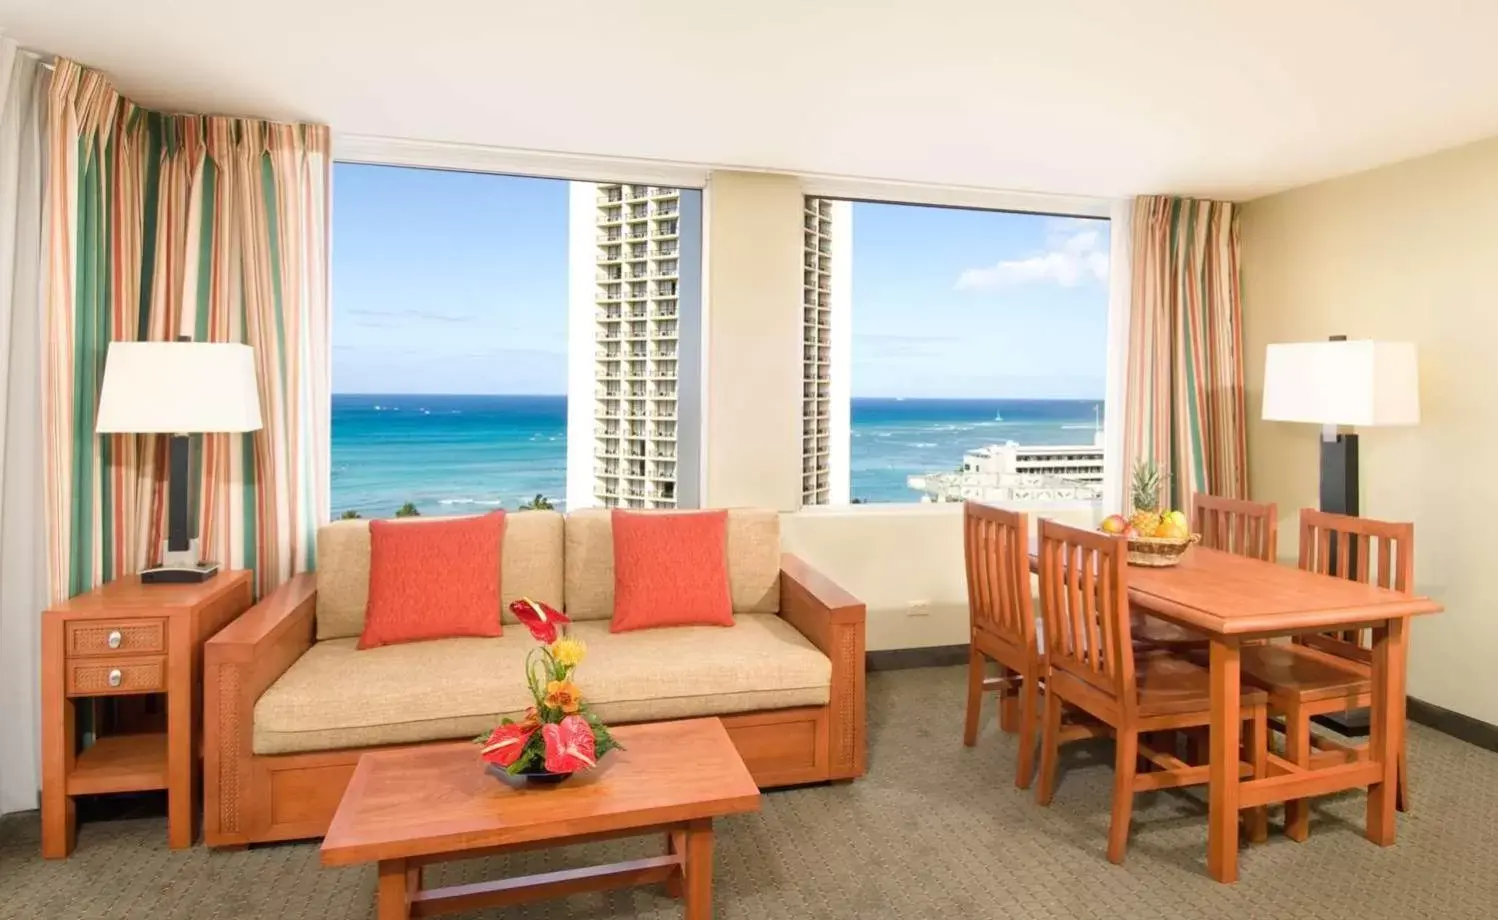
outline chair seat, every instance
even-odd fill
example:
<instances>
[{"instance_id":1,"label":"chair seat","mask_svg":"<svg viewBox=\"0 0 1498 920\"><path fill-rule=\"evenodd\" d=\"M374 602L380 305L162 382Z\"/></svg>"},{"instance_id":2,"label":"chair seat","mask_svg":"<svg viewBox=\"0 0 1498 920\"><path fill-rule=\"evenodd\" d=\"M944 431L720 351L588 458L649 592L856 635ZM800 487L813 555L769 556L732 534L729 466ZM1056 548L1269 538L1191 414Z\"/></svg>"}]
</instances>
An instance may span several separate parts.
<instances>
[{"instance_id":1,"label":"chair seat","mask_svg":"<svg viewBox=\"0 0 1498 920\"><path fill-rule=\"evenodd\" d=\"M1145 648L1191 649L1204 648L1210 643L1206 634L1155 617L1136 605L1130 605L1131 637L1135 646Z\"/></svg>"},{"instance_id":2,"label":"chair seat","mask_svg":"<svg viewBox=\"0 0 1498 920\"><path fill-rule=\"evenodd\" d=\"M1244 679L1271 692L1271 696L1286 694L1293 695L1301 701L1312 701L1336 698L1351 699L1372 693L1371 674L1366 666L1311 647L1293 644L1267 644L1244 647L1241 652L1241 667ZM1351 707L1359 704L1349 701Z\"/></svg>"},{"instance_id":3,"label":"chair seat","mask_svg":"<svg viewBox=\"0 0 1498 920\"><path fill-rule=\"evenodd\" d=\"M1208 670L1185 659L1166 654L1136 657L1136 683L1139 693L1139 715L1148 716L1210 711L1210 674ZM1268 700L1267 693L1253 687L1240 687L1240 706L1265 705Z\"/></svg>"}]
</instances>

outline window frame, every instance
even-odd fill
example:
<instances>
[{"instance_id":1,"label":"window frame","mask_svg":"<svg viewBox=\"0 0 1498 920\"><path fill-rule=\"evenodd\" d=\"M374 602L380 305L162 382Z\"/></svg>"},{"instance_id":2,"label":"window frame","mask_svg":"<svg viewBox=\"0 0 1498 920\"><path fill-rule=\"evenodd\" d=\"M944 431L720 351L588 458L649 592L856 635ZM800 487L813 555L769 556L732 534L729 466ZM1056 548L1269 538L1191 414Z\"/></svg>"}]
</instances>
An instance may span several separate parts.
<instances>
[{"instance_id":1,"label":"window frame","mask_svg":"<svg viewBox=\"0 0 1498 920\"><path fill-rule=\"evenodd\" d=\"M701 195L700 242L701 263L697 269L701 315L697 321L705 340L699 344L697 379L699 387L699 424L694 428L677 425L678 443L690 439L695 463L677 464L673 487L674 494L700 497L705 481L705 393L708 370L705 336L708 318L706 214L709 167L668 161L540 152L510 148L334 133L330 158L332 166L342 163L480 173L513 177L549 179L578 183L656 186L692 190ZM573 453L570 438L564 470L567 509L597 506L596 501L572 505ZM576 344L570 320L574 308L569 296L568 361ZM572 429L572 375L569 367L568 430ZM331 502L331 464L323 490ZM336 207L336 184L329 183L330 206ZM327 390L332 393L332 362L327 363ZM586 401L590 414L594 401L592 392ZM589 342L593 342L593 329L585 330ZM593 459L593 447L589 444L586 456ZM694 507L691 503L678 503L677 508ZM591 465L586 478L593 480ZM330 328L329 347L335 333ZM681 322L678 298L678 330ZM324 515L331 516L331 503ZM329 250L332 246L330 221ZM684 478L691 484L683 489Z\"/></svg>"},{"instance_id":2,"label":"window frame","mask_svg":"<svg viewBox=\"0 0 1498 920\"><path fill-rule=\"evenodd\" d=\"M946 207L958 209L1000 211L1048 217L1076 217L1108 220L1110 245L1104 385L1104 404L1110 408L1103 423L1104 477L1101 509L1120 507L1125 490L1124 449L1125 404L1132 279L1129 269L1132 200L1025 192L957 186L933 186L885 180L868 180L826 176L803 176L803 196L844 202ZM839 513L873 514L934 513L928 509L949 505L960 509L961 502L874 502L853 504L847 499L826 504L801 504L798 512L818 514ZM1074 511L1094 506L1092 502L1060 501L1038 506L1037 510ZM846 341L851 352L851 335L834 333L834 343ZM843 361L843 378L850 378L850 365ZM833 380L838 380L838 362L833 358ZM832 319L835 330L840 318L834 314ZM851 480L850 470L841 475ZM847 451L841 458L848 464ZM843 315L851 317L851 308Z\"/></svg>"}]
</instances>

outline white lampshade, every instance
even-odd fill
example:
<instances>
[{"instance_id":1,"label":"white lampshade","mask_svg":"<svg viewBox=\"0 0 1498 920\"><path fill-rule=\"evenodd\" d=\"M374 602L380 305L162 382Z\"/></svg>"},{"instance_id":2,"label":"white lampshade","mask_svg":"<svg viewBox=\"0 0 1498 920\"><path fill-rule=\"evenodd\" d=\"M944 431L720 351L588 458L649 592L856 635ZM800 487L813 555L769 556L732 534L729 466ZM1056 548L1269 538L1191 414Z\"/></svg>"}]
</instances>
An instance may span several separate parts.
<instances>
[{"instance_id":1,"label":"white lampshade","mask_svg":"<svg viewBox=\"0 0 1498 920\"><path fill-rule=\"evenodd\" d=\"M250 346L233 343L176 342L111 342L108 348L96 424L98 433L236 433L254 431L262 427L253 351Z\"/></svg>"},{"instance_id":2,"label":"white lampshade","mask_svg":"<svg viewBox=\"0 0 1498 920\"><path fill-rule=\"evenodd\" d=\"M1419 424L1418 373L1415 344L1360 340L1270 344L1266 350L1262 419L1267 420L1364 427Z\"/></svg>"}]
</instances>

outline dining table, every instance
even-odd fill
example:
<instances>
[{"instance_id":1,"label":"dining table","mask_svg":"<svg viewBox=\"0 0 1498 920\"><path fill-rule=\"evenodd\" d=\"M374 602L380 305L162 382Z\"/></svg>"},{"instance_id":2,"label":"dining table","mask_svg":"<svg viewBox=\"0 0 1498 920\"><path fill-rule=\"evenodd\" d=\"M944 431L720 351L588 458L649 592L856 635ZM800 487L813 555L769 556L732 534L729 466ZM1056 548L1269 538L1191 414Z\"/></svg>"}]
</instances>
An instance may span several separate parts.
<instances>
[{"instance_id":1,"label":"dining table","mask_svg":"<svg viewBox=\"0 0 1498 920\"><path fill-rule=\"evenodd\" d=\"M1383 847L1395 843L1397 766L1404 743L1407 647L1410 617L1441 612L1441 605L1425 597L1198 546L1187 551L1177 564L1165 567L1128 566L1128 594L1131 604L1158 618L1200 633L1209 641L1210 697L1208 875L1227 884L1238 879L1239 823L1240 810L1359 788L1367 788L1366 838ZM1239 778L1241 646L1248 641L1290 637L1321 631L1371 630L1372 699L1367 757L1303 768L1271 752L1266 777ZM1032 544L1032 570L1037 561Z\"/></svg>"}]
</instances>

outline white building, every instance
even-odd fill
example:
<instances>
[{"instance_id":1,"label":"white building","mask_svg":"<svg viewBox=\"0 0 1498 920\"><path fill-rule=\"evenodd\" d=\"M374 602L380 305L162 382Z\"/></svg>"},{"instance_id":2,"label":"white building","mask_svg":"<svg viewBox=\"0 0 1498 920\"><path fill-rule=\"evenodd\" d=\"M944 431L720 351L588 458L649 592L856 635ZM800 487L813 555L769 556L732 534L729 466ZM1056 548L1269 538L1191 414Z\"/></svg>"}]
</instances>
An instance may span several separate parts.
<instances>
[{"instance_id":1,"label":"white building","mask_svg":"<svg viewBox=\"0 0 1498 920\"><path fill-rule=\"evenodd\" d=\"M967 451L959 470L910 476L906 481L911 488L924 493L922 500L940 502L971 500L1002 503L1101 502L1104 474L1102 433L1099 429L1090 445L1023 445L1010 441Z\"/></svg>"},{"instance_id":2,"label":"white building","mask_svg":"<svg viewBox=\"0 0 1498 920\"><path fill-rule=\"evenodd\" d=\"M668 187L577 183L571 184L569 210L569 365L567 507L598 505L637 508L665 508L697 505L698 438L678 438L678 432L700 430L701 219L701 191Z\"/></svg>"},{"instance_id":3,"label":"white building","mask_svg":"<svg viewBox=\"0 0 1498 920\"><path fill-rule=\"evenodd\" d=\"M849 202L815 198L805 199L803 241L803 368L802 505L848 503L850 490L851 302L852 209Z\"/></svg>"}]
</instances>

